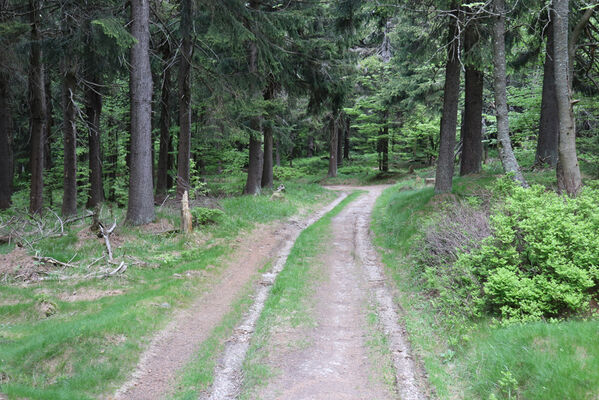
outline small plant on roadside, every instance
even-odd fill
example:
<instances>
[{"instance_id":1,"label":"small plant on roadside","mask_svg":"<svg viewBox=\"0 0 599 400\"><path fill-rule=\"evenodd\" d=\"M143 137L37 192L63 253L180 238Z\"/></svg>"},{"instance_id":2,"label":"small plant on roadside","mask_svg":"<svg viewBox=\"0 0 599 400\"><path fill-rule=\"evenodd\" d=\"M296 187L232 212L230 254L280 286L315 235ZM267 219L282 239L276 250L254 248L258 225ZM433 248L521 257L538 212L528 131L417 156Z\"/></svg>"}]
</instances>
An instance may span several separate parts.
<instances>
[{"instance_id":1,"label":"small plant on roadside","mask_svg":"<svg viewBox=\"0 0 599 400\"><path fill-rule=\"evenodd\" d=\"M194 225L204 225L212 223L218 223L221 218L225 215L224 212L218 209L214 209L202 207L195 207L191 209L191 213L193 218Z\"/></svg>"}]
</instances>

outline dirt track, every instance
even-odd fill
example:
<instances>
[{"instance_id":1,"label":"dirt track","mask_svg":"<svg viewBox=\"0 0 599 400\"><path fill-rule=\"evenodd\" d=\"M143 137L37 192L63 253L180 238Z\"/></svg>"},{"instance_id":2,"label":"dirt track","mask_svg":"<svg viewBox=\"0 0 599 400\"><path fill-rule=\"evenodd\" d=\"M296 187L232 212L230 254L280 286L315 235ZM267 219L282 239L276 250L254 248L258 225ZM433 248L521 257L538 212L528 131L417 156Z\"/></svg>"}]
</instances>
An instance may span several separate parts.
<instances>
[{"instance_id":1,"label":"dirt track","mask_svg":"<svg viewBox=\"0 0 599 400\"><path fill-rule=\"evenodd\" d=\"M388 283L370 239L370 215L375 201L385 187L359 188L367 191L335 217L332 222L332 234L321 259L323 263L322 278L316 285L312 301L315 327L275 332L271 340L277 347L269 356L269 366L278 374L261 387L256 399L395 399L414 400L428 398L421 375L411 356ZM272 284L283 267L293 243L302 230L338 203L340 198L320 212L302 221L292 221L247 237L237 248L222 278L190 307L178 313L166 329L153 340L130 379L116 394L116 399L153 399L168 398L177 374L228 311L243 287L255 277L259 269L269 260L273 260L272 270L263 275L254 295L254 303L233 336L227 340L227 345L215 373L214 386L202 398L224 400L237 398L244 379L241 368L254 328ZM388 358L395 380L385 384L377 375L379 368L368 347L369 332L366 317L369 308L376 311L380 331L384 332L389 347ZM309 345L298 348L287 344L299 338ZM334 188L344 191L353 188Z\"/></svg>"},{"instance_id":2,"label":"dirt track","mask_svg":"<svg viewBox=\"0 0 599 400\"><path fill-rule=\"evenodd\" d=\"M166 328L153 338L152 342L142 355L137 366L126 383L120 387L113 398L120 400L152 400L168 398L173 389L173 384L179 370L188 363L203 341L207 338L229 310L241 291L255 276L260 268L286 248L290 249L299 233L310 223L317 219L341 201L341 197L315 214L302 219L293 219L275 225L259 227L249 234L239 244L231 244L234 251L224 267L224 273L190 306L176 314Z\"/></svg>"},{"instance_id":3,"label":"dirt track","mask_svg":"<svg viewBox=\"0 0 599 400\"><path fill-rule=\"evenodd\" d=\"M278 330L271 336L268 365L277 375L261 388L255 398L288 400L301 399L395 399L414 400L427 398L418 369L412 360L403 329L398 323L399 319L385 276L370 240L369 224L371 211L376 199L385 187L366 187L367 192L350 204L332 220L332 234L326 246L327 250L319 257L323 262L322 278L317 285L311 303L315 304L312 313L316 323L315 327ZM216 370L215 386L212 392L203 397L212 400L229 400L237 397L242 378L240 367L254 328L243 323L241 332L229 340L233 345L226 349L221 366ZM366 319L369 303L373 306L378 316L380 330L384 332L389 346L389 361L395 380L390 384L384 384L377 374L379 369L368 347L369 334ZM298 340L308 344L299 348L293 345ZM232 364L226 361L233 357L237 362ZM257 296L257 302L264 301L263 296Z\"/></svg>"}]
</instances>

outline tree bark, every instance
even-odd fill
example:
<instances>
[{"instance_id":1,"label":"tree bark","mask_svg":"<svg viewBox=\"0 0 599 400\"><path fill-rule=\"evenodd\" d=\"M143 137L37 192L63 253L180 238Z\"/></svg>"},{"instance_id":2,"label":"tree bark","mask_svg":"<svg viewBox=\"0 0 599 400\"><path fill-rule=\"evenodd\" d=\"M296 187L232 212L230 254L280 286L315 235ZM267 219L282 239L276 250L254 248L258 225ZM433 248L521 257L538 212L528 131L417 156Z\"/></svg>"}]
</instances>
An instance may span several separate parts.
<instances>
[{"instance_id":1,"label":"tree bark","mask_svg":"<svg viewBox=\"0 0 599 400\"><path fill-rule=\"evenodd\" d=\"M273 132L272 123L268 123L263 126L264 149L261 182L261 188L272 188L273 184ZM275 89L273 84L269 84L264 93L264 100L271 100L274 96Z\"/></svg>"},{"instance_id":2,"label":"tree bark","mask_svg":"<svg viewBox=\"0 0 599 400\"><path fill-rule=\"evenodd\" d=\"M460 175L474 174L481 172L482 154L482 120L483 98L483 88L484 84L483 73L471 60L465 67L465 95L464 120L463 129L461 133L462 143L463 143L460 170ZM464 49L466 54L472 56L473 48L480 40L476 22L470 21L465 28L464 39Z\"/></svg>"},{"instance_id":3,"label":"tree bark","mask_svg":"<svg viewBox=\"0 0 599 400\"><path fill-rule=\"evenodd\" d=\"M314 155L314 138L313 136L309 136L308 138L307 157L313 157Z\"/></svg>"},{"instance_id":4,"label":"tree bark","mask_svg":"<svg viewBox=\"0 0 599 400\"><path fill-rule=\"evenodd\" d=\"M261 134L262 119L260 115L255 115L250 118L250 128L251 130L249 144L249 161L247 178L243 193L254 195L260 194L261 190L262 161L262 146L260 138ZM248 53L248 69L251 81L250 86L250 95L252 100L258 99L261 94L256 82L258 78L258 49L255 41L249 41L247 45ZM258 9L258 2L254 0L250 1L250 7L254 9Z\"/></svg>"},{"instance_id":5,"label":"tree bark","mask_svg":"<svg viewBox=\"0 0 599 400\"><path fill-rule=\"evenodd\" d=\"M343 155L344 159L345 159L349 160L350 142L350 131L351 127L350 123L351 123L349 116L347 116L345 121L345 125L344 146L344 150Z\"/></svg>"},{"instance_id":6,"label":"tree bark","mask_svg":"<svg viewBox=\"0 0 599 400\"><path fill-rule=\"evenodd\" d=\"M505 0L494 0L494 4L493 45L494 83L494 91L497 122L497 132L499 152L500 157L505 173L514 173L514 179L518 181L523 186L528 186L523 176L513 151L509 134L509 127L507 97L505 40Z\"/></svg>"},{"instance_id":7,"label":"tree bark","mask_svg":"<svg viewBox=\"0 0 599 400\"><path fill-rule=\"evenodd\" d=\"M146 224L155 219L153 195L152 162L151 155L151 116L152 82L149 53L149 0L131 0L131 32L137 41L131 49L130 91L131 97L131 145L128 207L126 221L132 225Z\"/></svg>"},{"instance_id":8,"label":"tree bark","mask_svg":"<svg viewBox=\"0 0 599 400\"><path fill-rule=\"evenodd\" d=\"M44 83L44 69L42 61L41 34L39 26L40 22L41 5L39 0L29 0L31 31L31 40L29 82L29 99L30 115L31 149L30 163L31 171L30 201L29 208L30 214L42 213L43 203L43 178L44 156L44 128L46 120L45 86Z\"/></svg>"},{"instance_id":9,"label":"tree bark","mask_svg":"<svg viewBox=\"0 0 599 400\"><path fill-rule=\"evenodd\" d=\"M261 191L261 164L262 158L261 151L262 143L258 136L260 129L260 118L256 117L253 117L250 122L250 128L255 132L250 134L249 149L249 159L248 174L245 188L244 189L244 194L258 195Z\"/></svg>"},{"instance_id":10,"label":"tree bark","mask_svg":"<svg viewBox=\"0 0 599 400\"><path fill-rule=\"evenodd\" d=\"M13 162L12 139L13 123L9 106L10 102L9 75L4 71L0 69L0 210L8 209L10 207L13 188L13 181L14 173ZM4 57L1 53L0 57Z\"/></svg>"},{"instance_id":11,"label":"tree bark","mask_svg":"<svg viewBox=\"0 0 599 400\"><path fill-rule=\"evenodd\" d=\"M89 80L86 90L86 118L88 127L89 155L89 168L90 174L89 176L90 186L88 198L86 206L91 209L105 200L103 181L103 174L101 144L100 125L100 118L102 110L102 96L99 91L100 85L100 80L94 73Z\"/></svg>"},{"instance_id":12,"label":"tree bark","mask_svg":"<svg viewBox=\"0 0 599 400\"><path fill-rule=\"evenodd\" d=\"M63 142L64 160L63 191L62 215L66 217L76 215L77 211L77 168L76 139L77 135L75 117L75 106L74 99L77 83L75 65L70 61L65 60L65 65L63 73L63 91L62 95L63 111L63 132L64 144Z\"/></svg>"},{"instance_id":13,"label":"tree bark","mask_svg":"<svg viewBox=\"0 0 599 400\"><path fill-rule=\"evenodd\" d=\"M329 143L329 165L328 170L327 177L337 177L337 163L336 159L337 155L338 137L338 122L337 124L338 116L332 113L331 118L329 125L330 132Z\"/></svg>"},{"instance_id":14,"label":"tree bark","mask_svg":"<svg viewBox=\"0 0 599 400\"><path fill-rule=\"evenodd\" d=\"M338 126L337 149L337 168L341 167L343 164L343 148L344 136L345 124L343 114L341 114L338 121Z\"/></svg>"},{"instance_id":15,"label":"tree bark","mask_svg":"<svg viewBox=\"0 0 599 400\"><path fill-rule=\"evenodd\" d=\"M275 162L277 167L280 167L281 165L281 157L280 140L278 137L275 142Z\"/></svg>"},{"instance_id":16,"label":"tree bark","mask_svg":"<svg viewBox=\"0 0 599 400\"><path fill-rule=\"evenodd\" d=\"M179 75L179 126L180 126L178 147L177 170L177 198L180 199L186 189L191 194L190 181L190 167L191 129L191 68L192 46L191 40L192 20L192 7L191 0L181 0L181 23L180 27L182 40Z\"/></svg>"},{"instance_id":17,"label":"tree bark","mask_svg":"<svg viewBox=\"0 0 599 400\"><path fill-rule=\"evenodd\" d=\"M557 169L557 176L558 190L567 192L571 196L576 196L582 187L581 175L577 158L575 136L575 121L572 107L569 78L568 27L569 0L553 0L555 18L553 23L556 97L559 116L559 145L558 150L559 158Z\"/></svg>"},{"instance_id":18,"label":"tree bark","mask_svg":"<svg viewBox=\"0 0 599 400\"><path fill-rule=\"evenodd\" d=\"M535 162L535 166L542 166L546 164L552 167L557 166L558 156L558 145L559 125L558 112L555 88L553 23L551 20L547 27L547 36L546 53L545 57L541 106L538 138L536 151ZM555 14L551 12L552 20Z\"/></svg>"},{"instance_id":19,"label":"tree bark","mask_svg":"<svg viewBox=\"0 0 599 400\"><path fill-rule=\"evenodd\" d=\"M168 181L168 174L170 166L169 159L171 158L169 151L172 146L170 131L170 124L171 120L170 111L170 96L171 74L171 67L166 65L163 72L161 92L160 113L159 128L160 132L159 141L159 151L157 171L156 195L165 195L169 188ZM170 56L170 48L164 46L168 49L163 49L164 59L167 63Z\"/></svg>"},{"instance_id":20,"label":"tree bark","mask_svg":"<svg viewBox=\"0 0 599 400\"><path fill-rule=\"evenodd\" d=\"M46 121L44 131L44 170L49 171L53 168L52 147L53 139L52 128L54 123L53 114L53 109L51 89L51 77L49 72L46 68L44 77L45 89L46 115ZM49 202L52 206L52 190L50 190Z\"/></svg>"},{"instance_id":21,"label":"tree bark","mask_svg":"<svg viewBox=\"0 0 599 400\"><path fill-rule=\"evenodd\" d=\"M435 193L440 194L452 191L452 182L454 170L454 151L456 138L457 116L459 97L460 74L459 53L458 28L458 12L456 2L452 2L452 11L449 23L448 48L445 78L443 107L440 130L439 156L437 164L435 184Z\"/></svg>"}]
</instances>

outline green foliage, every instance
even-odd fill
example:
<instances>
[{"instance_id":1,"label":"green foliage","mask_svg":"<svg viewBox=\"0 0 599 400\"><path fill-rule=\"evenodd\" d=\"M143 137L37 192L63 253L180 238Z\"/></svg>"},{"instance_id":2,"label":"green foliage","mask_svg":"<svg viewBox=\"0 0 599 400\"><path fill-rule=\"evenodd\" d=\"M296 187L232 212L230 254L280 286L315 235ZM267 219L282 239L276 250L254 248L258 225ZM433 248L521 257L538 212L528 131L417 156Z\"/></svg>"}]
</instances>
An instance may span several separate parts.
<instances>
[{"instance_id":1,"label":"green foliage","mask_svg":"<svg viewBox=\"0 0 599 400\"><path fill-rule=\"evenodd\" d=\"M599 206L596 201L599 191L587 188L576 198L568 198L546 191L544 187L536 185L529 189L513 186L500 211L491 217L493 234L479 249L461 256L456 264L465 270L469 270L477 276L483 286L481 297L484 307L492 313L510 321L525 321L543 318L558 318L587 309L592 291L599 283Z\"/></svg>"},{"instance_id":2,"label":"green foliage","mask_svg":"<svg viewBox=\"0 0 599 400\"><path fill-rule=\"evenodd\" d=\"M137 41L127 30L123 25L121 20L113 17L106 18L96 19L91 21L92 25L99 27L106 36L114 40L120 48L129 48L134 45Z\"/></svg>"},{"instance_id":3,"label":"green foliage","mask_svg":"<svg viewBox=\"0 0 599 400\"><path fill-rule=\"evenodd\" d=\"M202 207L195 207L190 210L192 215L194 224L200 225L204 225L210 223L218 223L221 218L225 215L223 211L219 209L214 209Z\"/></svg>"},{"instance_id":4,"label":"green foliage","mask_svg":"<svg viewBox=\"0 0 599 400\"><path fill-rule=\"evenodd\" d=\"M286 181L298 178L303 175L301 171L295 168L288 167L282 166L273 166L273 178L276 180L285 182Z\"/></svg>"}]
</instances>

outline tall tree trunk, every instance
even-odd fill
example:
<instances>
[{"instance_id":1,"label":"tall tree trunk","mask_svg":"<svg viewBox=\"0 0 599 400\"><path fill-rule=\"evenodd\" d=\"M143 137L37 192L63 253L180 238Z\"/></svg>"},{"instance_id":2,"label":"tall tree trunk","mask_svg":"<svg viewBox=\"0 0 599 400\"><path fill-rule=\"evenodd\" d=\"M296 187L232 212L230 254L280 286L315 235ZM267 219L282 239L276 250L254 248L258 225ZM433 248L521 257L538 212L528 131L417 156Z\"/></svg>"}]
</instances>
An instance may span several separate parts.
<instances>
[{"instance_id":1,"label":"tall tree trunk","mask_svg":"<svg viewBox=\"0 0 599 400\"><path fill-rule=\"evenodd\" d=\"M459 53L458 26L458 12L455 0L451 5L452 11L449 23L448 48L445 78L443 107L440 130L439 156L437 164L435 186L435 193L445 193L452 191L452 182L454 170L454 151L456 138L457 116L459 97L460 74Z\"/></svg>"},{"instance_id":2,"label":"tall tree trunk","mask_svg":"<svg viewBox=\"0 0 599 400\"><path fill-rule=\"evenodd\" d=\"M88 198L86 206L89 208L93 208L105 200L103 181L102 154L101 149L100 120L102 109L102 96L99 90L101 82L97 76L92 76L86 90L86 116L88 128L89 156L89 168L90 174L89 176L90 186Z\"/></svg>"},{"instance_id":3,"label":"tall tree trunk","mask_svg":"<svg viewBox=\"0 0 599 400\"><path fill-rule=\"evenodd\" d=\"M263 126L264 151L263 158L263 165L261 177L261 188L272 188L273 184L273 132L272 121L271 121ZM268 86L264 93L264 100L269 101L274 97L275 86L271 83Z\"/></svg>"},{"instance_id":4,"label":"tall tree trunk","mask_svg":"<svg viewBox=\"0 0 599 400\"><path fill-rule=\"evenodd\" d=\"M281 157L280 140L278 137L275 142L275 162L277 167L280 167L281 165Z\"/></svg>"},{"instance_id":5,"label":"tall tree trunk","mask_svg":"<svg viewBox=\"0 0 599 400\"><path fill-rule=\"evenodd\" d=\"M63 74L63 91L62 96L63 110L64 166L62 216L71 216L77 214L77 166L76 139L77 135L75 117L75 106L74 98L77 84L75 67L72 62L65 60L65 64Z\"/></svg>"},{"instance_id":6,"label":"tall tree trunk","mask_svg":"<svg viewBox=\"0 0 599 400\"><path fill-rule=\"evenodd\" d=\"M181 198L184 192L190 190L190 167L191 129L191 68L192 46L191 40L192 20L192 7L191 0L181 0L181 23L180 27L182 40L179 75L179 126L180 126L178 147L177 170L177 198Z\"/></svg>"},{"instance_id":7,"label":"tall tree trunk","mask_svg":"<svg viewBox=\"0 0 599 400\"><path fill-rule=\"evenodd\" d=\"M536 166L542 166L546 164L552 167L557 166L558 156L558 146L559 124L557 102L555 88L553 23L551 20L547 27L547 36L546 53L545 57L540 117L538 138L536 151L535 162ZM551 12L552 20L555 14Z\"/></svg>"},{"instance_id":8,"label":"tall tree trunk","mask_svg":"<svg viewBox=\"0 0 599 400\"><path fill-rule=\"evenodd\" d=\"M575 123L572 106L568 70L569 61L568 52L568 24L569 0L553 0L555 18L553 23L554 41L554 56L556 96L559 116L559 158L557 170L557 179L559 191L565 191L571 196L576 196L582 187L581 175L577 158L575 136Z\"/></svg>"},{"instance_id":9,"label":"tall tree trunk","mask_svg":"<svg viewBox=\"0 0 599 400\"><path fill-rule=\"evenodd\" d=\"M131 98L131 142L128 208L126 220L128 224L137 225L149 223L155 218L153 195L152 162L151 155L151 116L152 82L149 53L149 0L131 0L131 32L137 41L131 50L130 92Z\"/></svg>"},{"instance_id":10,"label":"tall tree trunk","mask_svg":"<svg viewBox=\"0 0 599 400\"><path fill-rule=\"evenodd\" d=\"M9 75L4 71L0 69L0 210L8 209L10 207L13 188L13 178L14 174L13 163L12 138L12 133L13 127L12 118L9 106L10 102ZM4 57L1 53L0 57Z\"/></svg>"},{"instance_id":11,"label":"tall tree trunk","mask_svg":"<svg viewBox=\"0 0 599 400\"><path fill-rule=\"evenodd\" d=\"M344 159L345 159L349 160L350 142L350 137L351 121L349 117L350 116L346 116L345 123L344 145L344 150L343 155Z\"/></svg>"},{"instance_id":12,"label":"tall tree trunk","mask_svg":"<svg viewBox=\"0 0 599 400\"><path fill-rule=\"evenodd\" d=\"M29 99L30 115L31 149L30 161L31 173L30 199L29 210L31 214L41 213L43 206L43 178L44 156L44 128L46 120L45 86L44 83L44 71L42 60L40 22L41 4L39 0L29 0L31 31L31 40L29 82Z\"/></svg>"},{"instance_id":13,"label":"tall tree trunk","mask_svg":"<svg viewBox=\"0 0 599 400\"><path fill-rule=\"evenodd\" d=\"M243 193L255 195L260 194L261 190L262 160L262 144L260 139L261 133L261 116L255 115L250 118L250 128L251 130L249 144L249 161L247 178L245 187ZM251 82L251 86L250 93L252 100L258 100L261 94L260 90L257 86L256 81L258 77L258 49L255 41L249 41L247 45L248 47L248 66ZM250 1L250 8L257 9L259 4L256 0Z\"/></svg>"},{"instance_id":14,"label":"tall tree trunk","mask_svg":"<svg viewBox=\"0 0 599 400\"><path fill-rule=\"evenodd\" d=\"M337 126L338 124L337 151L337 168L341 167L343 164L343 151L344 135L345 125L343 115L342 114L339 118Z\"/></svg>"},{"instance_id":15,"label":"tall tree trunk","mask_svg":"<svg viewBox=\"0 0 599 400\"><path fill-rule=\"evenodd\" d=\"M524 186L528 186L523 176L513 151L509 134L509 127L507 97L505 38L505 0L493 0L494 8L493 43L494 85L494 89L497 123L497 132L499 152L500 157L505 173L514 173L514 178Z\"/></svg>"},{"instance_id":16,"label":"tall tree trunk","mask_svg":"<svg viewBox=\"0 0 599 400\"><path fill-rule=\"evenodd\" d=\"M45 70L44 80L45 82L45 91L46 113L46 120L44 132L44 168L47 172L53 168L52 147L53 139L52 128L54 123L51 87L51 77L49 71ZM49 199L51 206L52 204L52 188L50 188Z\"/></svg>"},{"instance_id":17,"label":"tall tree trunk","mask_svg":"<svg viewBox=\"0 0 599 400\"><path fill-rule=\"evenodd\" d=\"M263 127L264 143L263 167L262 172L261 186L264 188L271 188L273 185L273 134L272 127L269 123Z\"/></svg>"},{"instance_id":18,"label":"tall tree trunk","mask_svg":"<svg viewBox=\"0 0 599 400\"><path fill-rule=\"evenodd\" d=\"M389 170L389 157L388 153L389 145L389 138L388 131L389 131L387 126L386 125L383 129L383 135L381 139L381 157L382 155L381 164L381 171L386 172L390 171Z\"/></svg>"},{"instance_id":19,"label":"tall tree trunk","mask_svg":"<svg viewBox=\"0 0 599 400\"><path fill-rule=\"evenodd\" d=\"M159 151L157 172L156 195L165 195L169 188L168 181L168 174L170 167L169 160L172 156L168 153L172 144L170 132L170 124L171 120L170 113L170 103L171 67L167 64L171 54L169 45L165 45L163 49L164 60L166 64L163 72L161 92L160 113L159 128L160 132L159 143Z\"/></svg>"},{"instance_id":20,"label":"tall tree trunk","mask_svg":"<svg viewBox=\"0 0 599 400\"><path fill-rule=\"evenodd\" d=\"M314 138L313 136L309 136L308 138L307 157L313 157L314 155Z\"/></svg>"},{"instance_id":21,"label":"tall tree trunk","mask_svg":"<svg viewBox=\"0 0 599 400\"><path fill-rule=\"evenodd\" d=\"M478 173L481 171L482 155L482 120L483 98L483 72L472 62L466 65L465 74L465 93L464 122L463 129L461 133L463 146L462 151L460 170L460 175L464 175ZM472 21L467 24L465 29L464 40L464 49L466 54L473 52L473 49L479 40L478 25Z\"/></svg>"},{"instance_id":22,"label":"tall tree trunk","mask_svg":"<svg viewBox=\"0 0 599 400\"><path fill-rule=\"evenodd\" d=\"M329 127L330 131L329 144L329 164L327 176L330 177L337 177L337 163L336 159L337 155L338 137L338 115L332 113Z\"/></svg>"}]
</instances>

